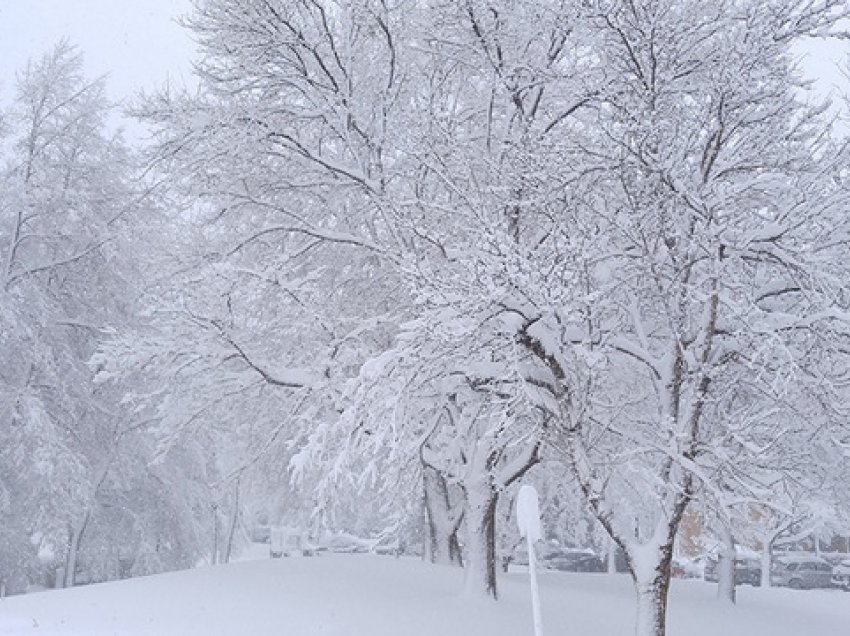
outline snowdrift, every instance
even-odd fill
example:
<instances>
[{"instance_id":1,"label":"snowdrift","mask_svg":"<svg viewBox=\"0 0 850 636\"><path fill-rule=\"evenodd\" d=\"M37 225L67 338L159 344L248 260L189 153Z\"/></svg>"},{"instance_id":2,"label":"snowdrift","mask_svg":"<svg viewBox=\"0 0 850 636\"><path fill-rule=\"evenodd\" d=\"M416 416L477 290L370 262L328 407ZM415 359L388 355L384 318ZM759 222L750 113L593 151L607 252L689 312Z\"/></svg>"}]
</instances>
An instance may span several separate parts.
<instances>
[{"instance_id":1,"label":"snowdrift","mask_svg":"<svg viewBox=\"0 0 850 636\"><path fill-rule=\"evenodd\" d=\"M517 571L500 578L502 600L471 599L462 595L463 577L461 570L422 563L418 560L366 555L325 555L313 558L295 558L245 562L59 591L51 591L0 600L0 635L159 636L282 636L519 636L533 633L527 576ZM801 591L742 587L737 607L725 606L715 598L715 587L699 580L675 580L671 591L669 636L845 636L850 633L850 594L835 590ZM634 603L630 579L625 575L542 572L541 579L544 630L547 636L632 636Z\"/></svg>"}]
</instances>

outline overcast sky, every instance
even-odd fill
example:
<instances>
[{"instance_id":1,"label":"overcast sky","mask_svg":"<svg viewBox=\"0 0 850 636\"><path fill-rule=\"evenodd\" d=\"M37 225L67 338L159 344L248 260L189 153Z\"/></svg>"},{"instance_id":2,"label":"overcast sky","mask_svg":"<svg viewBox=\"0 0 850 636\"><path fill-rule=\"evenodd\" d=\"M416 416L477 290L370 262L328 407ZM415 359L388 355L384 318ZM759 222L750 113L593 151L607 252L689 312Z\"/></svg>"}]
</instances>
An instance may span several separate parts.
<instances>
[{"instance_id":1,"label":"overcast sky","mask_svg":"<svg viewBox=\"0 0 850 636\"><path fill-rule=\"evenodd\" d=\"M25 65L28 59L40 56L64 36L84 50L87 74L94 76L108 73L108 91L113 100L134 95L138 89L155 87L170 77L180 81L190 75L190 61L193 55L194 45L187 31L174 22L178 17L190 12L190 0L0 0L0 99L7 103L14 88L15 73Z\"/></svg>"},{"instance_id":2,"label":"overcast sky","mask_svg":"<svg viewBox=\"0 0 850 636\"><path fill-rule=\"evenodd\" d=\"M118 100L130 97L141 88L152 88L170 79L181 82L190 78L190 64L195 48L188 32L176 23L177 18L191 10L191 0L0 0L0 103L7 103L14 88L14 73L24 66L28 59L42 54L64 36L84 50L88 75L109 74L108 87L111 98ZM831 93L841 95L850 93L850 80L842 77L839 68L850 49L847 43L810 42L800 47L801 64L808 75L817 81L817 93L822 96Z\"/></svg>"}]
</instances>

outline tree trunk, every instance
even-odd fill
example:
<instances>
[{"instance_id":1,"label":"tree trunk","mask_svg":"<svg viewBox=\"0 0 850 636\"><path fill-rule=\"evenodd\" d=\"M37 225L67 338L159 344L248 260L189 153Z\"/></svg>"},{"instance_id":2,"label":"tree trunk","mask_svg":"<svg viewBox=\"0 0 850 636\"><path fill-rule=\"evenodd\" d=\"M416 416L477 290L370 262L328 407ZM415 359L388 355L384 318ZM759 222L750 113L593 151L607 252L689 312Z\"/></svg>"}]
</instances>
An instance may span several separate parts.
<instances>
[{"instance_id":1,"label":"tree trunk","mask_svg":"<svg viewBox=\"0 0 850 636\"><path fill-rule=\"evenodd\" d=\"M734 538L731 531L728 527L723 526L721 532L723 543L723 547L719 554L718 575L718 598L728 601L734 604L736 601L736 583L735 579L736 559L736 551Z\"/></svg>"},{"instance_id":2,"label":"tree trunk","mask_svg":"<svg viewBox=\"0 0 850 636\"><path fill-rule=\"evenodd\" d=\"M213 539L211 557L211 564L215 566L218 562L219 530L218 507L216 503L211 506L213 521Z\"/></svg>"},{"instance_id":3,"label":"tree trunk","mask_svg":"<svg viewBox=\"0 0 850 636\"><path fill-rule=\"evenodd\" d=\"M63 587L67 588L75 586L75 575L79 552L84 534L90 518L90 512L87 511L79 525L75 527L69 525L69 541L68 552L66 558Z\"/></svg>"},{"instance_id":4,"label":"tree trunk","mask_svg":"<svg viewBox=\"0 0 850 636\"><path fill-rule=\"evenodd\" d=\"M457 537L458 519L453 518L447 483L442 475L432 467L423 464L423 479L424 497L428 528L429 539L428 544L428 556L432 563L462 565L460 546Z\"/></svg>"},{"instance_id":5,"label":"tree trunk","mask_svg":"<svg viewBox=\"0 0 850 636\"><path fill-rule=\"evenodd\" d=\"M673 550L672 535L669 541L662 546L642 545L632 545L627 551L627 556L634 581L637 597L636 636L664 636L666 631L666 613L670 579L670 571Z\"/></svg>"},{"instance_id":6,"label":"tree trunk","mask_svg":"<svg viewBox=\"0 0 850 636\"><path fill-rule=\"evenodd\" d=\"M761 555L761 568L760 583L762 588L769 588L771 585L770 576L770 572L772 564L771 545L771 541L765 540L762 545L763 545Z\"/></svg>"},{"instance_id":7,"label":"tree trunk","mask_svg":"<svg viewBox=\"0 0 850 636\"><path fill-rule=\"evenodd\" d=\"M234 539L239 517L240 509L240 481L237 477L234 487L234 499L233 506L225 549L223 557L223 563L229 563L231 557Z\"/></svg>"},{"instance_id":8,"label":"tree trunk","mask_svg":"<svg viewBox=\"0 0 850 636\"><path fill-rule=\"evenodd\" d=\"M498 494L489 485L479 485L479 488L466 488L466 507L465 514L467 537L465 558L466 574L466 582L465 587L468 594L497 598L495 525Z\"/></svg>"},{"instance_id":9,"label":"tree trunk","mask_svg":"<svg viewBox=\"0 0 850 636\"><path fill-rule=\"evenodd\" d=\"M656 581L645 584L636 583L637 601L636 636L664 636L666 628L666 606L669 585L669 581Z\"/></svg>"},{"instance_id":10,"label":"tree trunk","mask_svg":"<svg viewBox=\"0 0 850 636\"><path fill-rule=\"evenodd\" d=\"M456 565L463 566L462 549L457 534L458 527L456 525L455 528L452 532L449 538L449 552L450 562Z\"/></svg>"},{"instance_id":11,"label":"tree trunk","mask_svg":"<svg viewBox=\"0 0 850 636\"><path fill-rule=\"evenodd\" d=\"M610 574L617 574L617 553L619 548L613 540L611 540L609 546L606 559L607 565L607 572Z\"/></svg>"},{"instance_id":12,"label":"tree trunk","mask_svg":"<svg viewBox=\"0 0 850 636\"><path fill-rule=\"evenodd\" d=\"M93 507L99 492L108 474L116 453L114 449L101 469L95 481L90 500L80 524L75 527L69 526L69 547L66 559L63 587L73 587L75 583L76 566L84 534L90 521Z\"/></svg>"}]
</instances>

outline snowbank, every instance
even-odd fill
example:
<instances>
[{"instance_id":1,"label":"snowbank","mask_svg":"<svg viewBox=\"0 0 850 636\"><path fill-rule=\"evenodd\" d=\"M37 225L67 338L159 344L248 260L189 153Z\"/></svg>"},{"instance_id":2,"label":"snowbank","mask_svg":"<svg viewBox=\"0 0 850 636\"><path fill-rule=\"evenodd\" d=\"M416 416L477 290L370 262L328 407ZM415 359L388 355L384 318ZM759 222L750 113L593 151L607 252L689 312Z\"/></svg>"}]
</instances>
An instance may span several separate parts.
<instances>
[{"instance_id":1,"label":"snowbank","mask_svg":"<svg viewBox=\"0 0 850 636\"><path fill-rule=\"evenodd\" d=\"M456 568L433 566L416 560L366 555L325 555L318 557L254 561L5 599L0 602L0 635L159 636L273 635L278 636L468 636L476 633L491 636L519 636L533 632L527 575L517 572L501 578L502 599L498 602L463 598L463 573ZM674 580L668 633L672 636L797 636L846 636L850 631L850 595L836 590L810 591L744 588L739 591L739 606L727 608L715 599L715 586L703 582ZM634 605L630 580L626 575L541 572L540 580L546 636L631 636Z\"/></svg>"}]
</instances>

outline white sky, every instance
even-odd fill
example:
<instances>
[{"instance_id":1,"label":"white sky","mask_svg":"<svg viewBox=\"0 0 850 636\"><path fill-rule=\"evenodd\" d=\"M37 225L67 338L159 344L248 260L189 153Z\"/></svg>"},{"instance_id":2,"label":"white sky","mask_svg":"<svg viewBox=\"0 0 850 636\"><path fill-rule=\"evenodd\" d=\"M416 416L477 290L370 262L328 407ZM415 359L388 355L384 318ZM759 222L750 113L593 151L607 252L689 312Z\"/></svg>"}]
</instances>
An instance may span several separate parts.
<instances>
[{"instance_id":1,"label":"white sky","mask_svg":"<svg viewBox=\"0 0 850 636\"><path fill-rule=\"evenodd\" d=\"M843 120L838 128L846 134L850 128L850 103L846 100L850 100L850 43L843 41L808 40L798 44L799 62L806 76L814 82L813 88L816 98L830 97L833 101L832 112Z\"/></svg>"},{"instance_id":2,"label":"white sky","mask_svg":"<svg viewBox=\"0 0 850 636\"><path fill-rule=\"evenodd\" d=\"M22 68L30 58L38 57L64 36L85 52L87 75L108 74L108 89L111 99L120 100L133 96L140 88L152 88L170 79L178 83L191 81L190 62L195 50L190 34L174 21L191 11L191 0L0 0L0 104L8 102L14 89L16 71ZM848 43L810 41L799 46L801 62L807 75L816 81L817 96L832 94L837 97L850 94L850 80L841 75L840 67L845 66L850 47ZM846 104L836 104L835 110L847 111Z\"/></svg>"},{"instance_id":3,"label":"white sky","mask_svg":"<svg viewBox=\"0 0 850 636\"><path fill-rule=\"evenodd\" d=\"M84 52L87 76L108 75L107 84L110 98L118 100L133 96L140 88L150 88L162 84L170 77L179 82L190 78L190 62L195 48L188 32L175 22L176 18L190 12L190 0L0 0L0 102L7 103L14 91L15 73L26 65L27 59L40 57L64 36Z\"/></svg>"}]
</instances>

